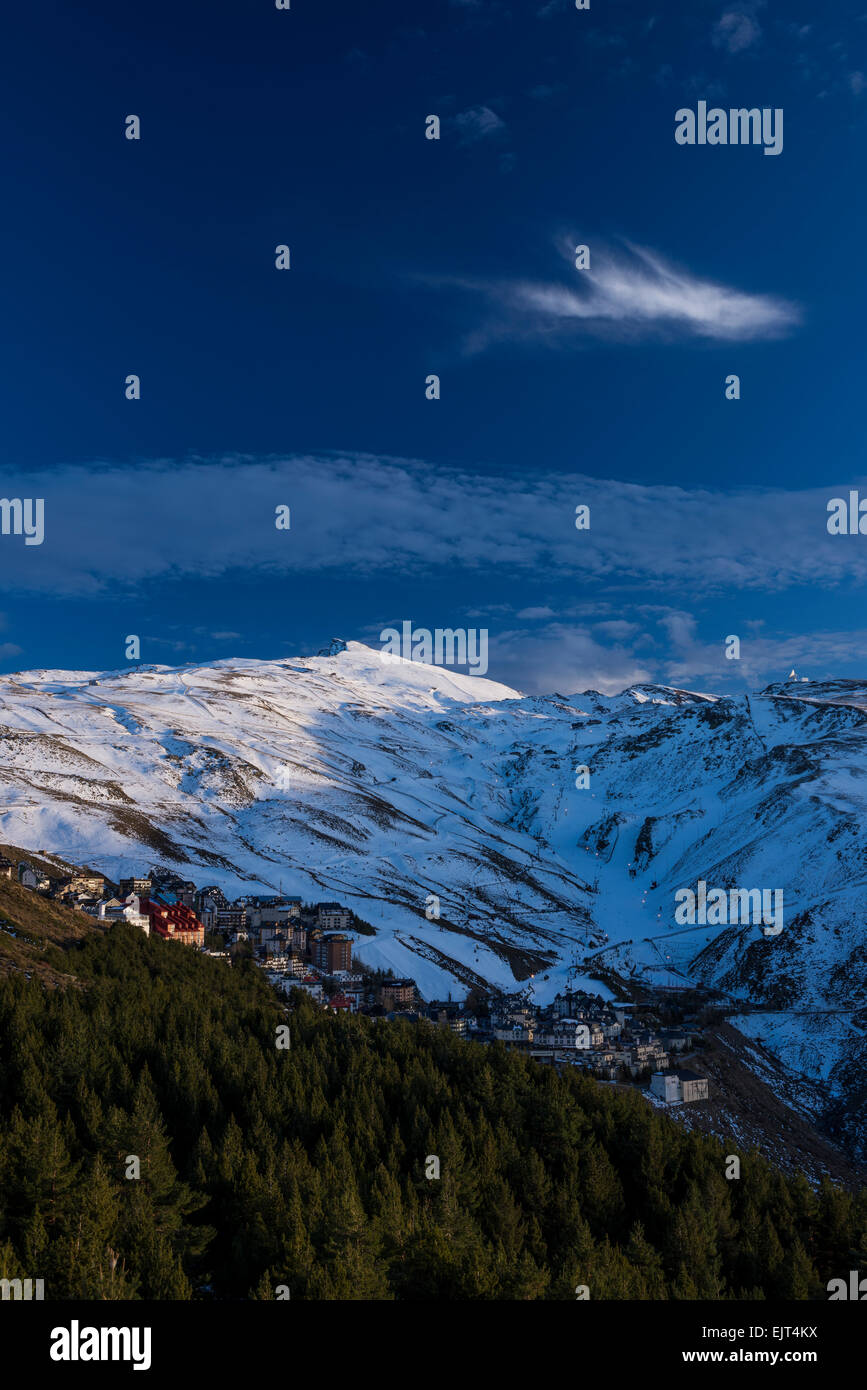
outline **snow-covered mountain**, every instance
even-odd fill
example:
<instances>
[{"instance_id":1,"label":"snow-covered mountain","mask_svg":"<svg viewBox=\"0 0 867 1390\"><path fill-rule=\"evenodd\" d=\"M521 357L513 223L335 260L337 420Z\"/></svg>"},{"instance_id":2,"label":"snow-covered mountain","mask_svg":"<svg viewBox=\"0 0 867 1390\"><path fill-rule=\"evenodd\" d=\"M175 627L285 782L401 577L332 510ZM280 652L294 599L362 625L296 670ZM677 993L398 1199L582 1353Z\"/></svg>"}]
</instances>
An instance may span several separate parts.
<instances>
[{"instance_id":1,"label":"snow-covered mountain","mask_svg":"<svg viewBox=\"0 0 867 1390\"><path fill-rule=\"evenodd\" d=\"M867 683L791 681L735 699L642 684L610 698L595 693L532 699L488 680L392 658L357 643L335 642L316 658L267 662L234 660L190 667L136 667L121 673L37 671L0 678L0 840L98 865L118 877L158 861L235 893L279 890L347 902L377 930L356 944L364 960L413 975L427 995L457 992L478 979L507 989L531 976L537 1000L605 966L664 982L702 980L765 1010L742 1024L798 1071L827 1083L829 1096L851 1096L865 1057L867 929ZM758 925L677 927L674 893L703 879L711 887L780 889L784 895L784 927L773 937Z\"/></svg>"}]
</instances>

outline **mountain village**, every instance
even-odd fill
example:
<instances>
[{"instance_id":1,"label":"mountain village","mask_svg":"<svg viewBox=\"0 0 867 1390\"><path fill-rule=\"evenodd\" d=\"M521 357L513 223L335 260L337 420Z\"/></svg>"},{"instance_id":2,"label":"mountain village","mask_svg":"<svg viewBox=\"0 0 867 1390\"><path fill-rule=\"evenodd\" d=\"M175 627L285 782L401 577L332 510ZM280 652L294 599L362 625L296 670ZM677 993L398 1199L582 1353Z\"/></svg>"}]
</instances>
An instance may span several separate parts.
<instances>
[{"instance_id":1,"label":"mountain village","mask_svg":"<svg viewBox=\"0 0 867 1390\"><path fill-rule=\"evenodd\" d=\"M331 1013L359 1013L376 1020L432 1023L473 1041L501 1043L555 1069L576 1065L600 1081L642 1087L653 1104L684 1104L709 1099L708 1077L679 1063L703 1044L697 1016L670 1000L612 1002L590 993L566 990L544 1008L533 1004L531 987L512 994L471 992L466 1001L424 1000L414 980L375 970L352 960L354 935L372 935L374 930L340 902L304 903L298 895L253 895L229 900L218 886L200 887L163 866L113 883L102 872L86 867L53 877L26 860L15 862L0 855L0 877L15 879L23 888L90 917L106 931L121 921L164 939L192 947L230 962L247 957L264 970L273 984L287 993L297 987Z\"/></svg>"}]
</instances>

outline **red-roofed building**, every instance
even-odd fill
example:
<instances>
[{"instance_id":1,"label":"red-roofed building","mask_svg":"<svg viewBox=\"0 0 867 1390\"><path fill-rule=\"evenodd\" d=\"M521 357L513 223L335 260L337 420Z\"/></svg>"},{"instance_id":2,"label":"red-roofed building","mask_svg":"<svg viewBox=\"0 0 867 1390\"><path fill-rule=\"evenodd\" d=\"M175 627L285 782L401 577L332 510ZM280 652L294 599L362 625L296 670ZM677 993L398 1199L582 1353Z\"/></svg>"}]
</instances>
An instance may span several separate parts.
<instances>
[{"instance_id":1,"label":"red-roofed building","mask_svg":"<svg viewBox=\"0 0 867 1390\"><path fill-rule=\"evenodd\" d=\"M331 998L328 1002L328 1008L335 1012L347 1011L351 1012L353 1008L352 1001L341 993Z\"/></svg>"},{"instance_id":2,"label":"red-roofed building","mask_svg":"<svg viewBox=\"0 0 867 1390\"><path fill-rule=\"evenodd\" d=\"M149 918L151 934L192 946L204 947L204 927L192 909L180 903L164 903L156 899L141 898L139 908L140 913Z\"/></svg>"}]
</instances>

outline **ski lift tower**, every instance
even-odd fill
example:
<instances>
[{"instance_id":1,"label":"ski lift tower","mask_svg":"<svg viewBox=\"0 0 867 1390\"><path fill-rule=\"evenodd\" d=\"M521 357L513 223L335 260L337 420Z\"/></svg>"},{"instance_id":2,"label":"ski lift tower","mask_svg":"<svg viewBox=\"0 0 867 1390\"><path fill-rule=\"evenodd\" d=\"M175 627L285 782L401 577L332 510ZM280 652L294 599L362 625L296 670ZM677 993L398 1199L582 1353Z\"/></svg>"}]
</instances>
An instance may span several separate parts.
<instances>
[{"instance_id":1,"label":"ski lift tower","mask_svg":"<svg viewBox=\"0 0 867 1390\"><path fill-rule=\"evenodd\" d=\"M673 966L671 963L672 958L669 952L665 952L665 960L669 963L668 972L668 983L671 990L679 987L676 980Z\"/></svg>"}]
</instances>

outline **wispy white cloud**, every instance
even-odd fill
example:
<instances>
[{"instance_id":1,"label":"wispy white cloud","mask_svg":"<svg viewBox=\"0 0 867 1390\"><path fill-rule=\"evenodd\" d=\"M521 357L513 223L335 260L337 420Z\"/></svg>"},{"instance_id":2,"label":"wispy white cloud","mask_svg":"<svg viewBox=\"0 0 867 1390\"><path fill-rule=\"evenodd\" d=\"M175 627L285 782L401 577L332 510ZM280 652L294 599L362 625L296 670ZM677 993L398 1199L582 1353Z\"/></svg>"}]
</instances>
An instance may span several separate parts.
<instances>
[{"instance_id":1,"label":"wispy white cloud","mask_svg":"<svg viewBox=\"0 0 867 1390\"><path fill-rule=\"evenodd\" d=\"M660 614L658 621L665 630L673 647L681 652L693 645L695 638L696 620L694 616L686 612L671 611Z\"/></svg>"},{"instance_id":2,"label":"wispy white cloud","mask_svg":"<svg viewBox=\"0 0 867 1390\"><path fill-rule=\"evenodd\" d=\"M715 25L711 35L714 46L724 49L732 54L740 53L755 46L761 39L762 32L756 16L756 4L745 4L726 11Z\"/></svg>"},{"instance_id":3,"label":"wispy white cloud","mask_svg":"<svg viewBox=\"0 0 867 1390\"><path fill-rule=\"evenodd\" d=\"M554 611L550 607L544 606L538 606L536 607L526 607L517 612L516 617L520 620L539 620L555 617Z\"/></svg>"},{"instance_id":4,"label":"wispy white cloud","mask_svg":"<svg viewBox=\"0 0 867 1390\"><path fill-rule=\"evenodd\" d=\"M580 582L715 595L730 590L779 592L796 585L825 586L867 582L867 539L827 534L827 501L859 485L857 478L806 490L762 489L732 491L630 483L545 471L501 477L430 466L418 461L355 455L155 463L132 468L67 466L3 479L6 493L45 499L45 542L28 548L18 536L0 537L0 580L7 592L104 593L114 586L189 575L216 577L237 572L288 574L332 572L353 575L502 571L510 574L568 576ZM591 528L576 530L575 507L590 506ZM276 507L290 506L291 529L276 529Z\"/></svg>"},{"instance_id":5,"label":"wispy white cloud","mask_svg":"<svg viewBox=\"0 0 867 1390\"><path fill-rule=\"evenodd\" d=\"M798 305L773 295L747 292L707 280L669 263L659 253L630 244L620 254L592 245L589 268L571 270L569 281L543 282L526 281L440 280L436 283L451 284L486 295L497 316L476 327L466 345L470 351L478 351L501 339L520 338L562 343L576 332L635 338L651 334L735 341L784 336L802 320Z\"/></svg>"},{"instance_id":6,"label":"wispy white cloud","mask_svg":"<svg viewBox=\"0 0 867 1390\"><path fill-rule=\"evenodd\" d=\"M845 673L867 648L865 633L773 634L748 616L765 608L750 597L809 586L813 591L867 583L867 539L827 534L828 498L847 494L851 481L802 490L687 488L629 483L549 472L503 477L429 466L417 461L354 455L155 463L134 468L66 467L4 479L5 491L45 498L46 542L28 549L19 536L0 537L0 579L7 594L30 590L57 597L142 595L148 581L182 584L187 577L233 580L242 575L282 586L287 594L313 591L330 576L355 589L371 580L375 604L409 590L446 605L441 624L489 626L491 675L523 690L568 692L592 687L609 693L635 681L652 680L709 689L730 689L781 677L793 665L812 675ZM251 640L214 624L192 630L167 628L151 639L174 658L209 649L210 639L234 644ZM725 661L723 640L731 632L742 637L741 661ZM590 529L575 529L575 507L590 506ZM291 508L291 528L275 529L276 507ZM21 648L0 643L0 658L16 659Z\"/></svg>"},{"instance_id":7,"label":"wispy white cloud","mask_svg":"<svg viewBox=\"0 0 867 1390\"><path fill-rule=\"evenodd\" d=\"M490 660L496 667L498 679L528 693L547 693L553 691L569 694L579 690L595 689L604 694L616 693L629 685L654 679L653 669L626 648L604 646L583 628L553 621L541 629L499 628L491 634Z\"/></svg>"},{"instance_id":8,"label":"wispy white cloud","mask_svg":"<svg viewBox=\"0 0 867 1390\"><path fill-rule=\"evenodd\" d=\"M594 624L593 629L594 633L606 640L617 642L626 641L640 633L639 625L631 621L620 619L604 621Z\"/></svg>"},{"instance_id":9,"label":"wispy white cloud","mask_svg":"<svg viewBox=\"0 0 867 1390\"><path fill-rule=\"evenodd\" d=\"M867 650L867 630L765 634L762 622L734 623L700 639L694 614L640 604L629 611L642 621L611 623L607 632L598 623L589 631L579 623L556 619L539 627L508 626L498 621L490 624L491 675L529 694L546 694L556 691L567 695L590 689L612 695L637 682L652 682L722 694L735 694L784 679L794 666L799 675L819 680L846 674L864 675L863 655ZM740 654L737 660L726 657L726 640L731 634L740 637Z\"/></svg>"},{"instance_id":10,"label":"wispy white cloud","mask_svg":"<svg viewBox=\"0 0 867 1390\"><path fill-rule=\"evenodd\" d=\"M854 665L864 671L864 655L867 651L867 629L769 635L750 630L746 623L741 631L735 623L731 632L721 633L716 641L690 639L659 662L660 679L669 684L687 684L706 681L719 688L739 684L752 688L770 681L783 679L791 668L795 668L800 676L822 678L851 672ZM741 644L739 659L727 660L724 655L724 637L738 635Z\"/></svg>"},{"instance_id":11,"label":"wispy white cloud","mask_svg":"<svg viewBox=\"0 0 867 1390\"><path fill-rule=\"evenodd\" d=\"M458 130L461 141L466 144L473 143L504 133L507 125L489 106L481 105L462 112L454 117L454 123Z\"/></svg>"}]
</instances>

